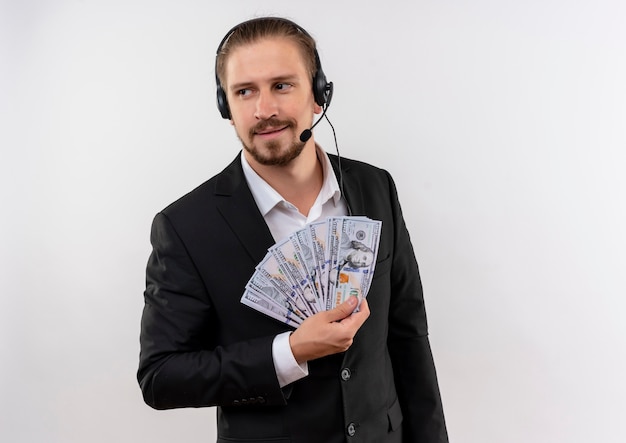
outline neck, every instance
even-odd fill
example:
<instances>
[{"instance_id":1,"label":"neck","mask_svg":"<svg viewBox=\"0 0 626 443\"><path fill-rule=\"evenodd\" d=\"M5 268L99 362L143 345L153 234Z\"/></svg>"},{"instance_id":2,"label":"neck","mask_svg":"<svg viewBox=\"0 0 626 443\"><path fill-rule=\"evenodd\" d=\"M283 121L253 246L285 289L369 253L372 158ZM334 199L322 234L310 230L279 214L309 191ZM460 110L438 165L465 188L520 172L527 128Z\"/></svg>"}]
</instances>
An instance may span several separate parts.
<instances>
[{"instance_id":1,"label":"neck","mask_svg":"<svg viewBox=\"0 0 626 443\"><path fill-rule=\"evenodd\" d=\"M272 166L262 165L256 162L245 152L246 158L254 171L279 193L284 199L297 207L300 213L307 216L317 197L323 184L323 171L321 163L318 159L314 142L311 139L299 156L287 165L283 166Z\"/></svg>"}]
</instances>

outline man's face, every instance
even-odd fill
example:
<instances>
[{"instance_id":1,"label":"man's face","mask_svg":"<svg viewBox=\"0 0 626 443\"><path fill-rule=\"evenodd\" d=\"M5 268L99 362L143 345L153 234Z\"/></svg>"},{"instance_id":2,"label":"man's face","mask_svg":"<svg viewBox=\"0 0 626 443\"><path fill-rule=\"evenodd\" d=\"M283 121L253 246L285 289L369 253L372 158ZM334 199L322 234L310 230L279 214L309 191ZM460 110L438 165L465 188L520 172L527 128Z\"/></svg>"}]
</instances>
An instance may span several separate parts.
<instances>
[{"instance_id":1,"label":"man's face","mask_svg":"<svg viewBox=\"0 0 626 443\"><path fill-rule=\"evenodd\" d=\"M288 39L276 37L263 39L249 45L239 47L233 50L227 59L225 73L226 92L232 117L231 121L247 153L257 162L264 165L285 165L298 156L306 144L299 141L300 132L311 127L313 113L321 113L321 109L314 101L310 75L306 69L303 58L296 43Z\"/></svg>"}]
</instances>

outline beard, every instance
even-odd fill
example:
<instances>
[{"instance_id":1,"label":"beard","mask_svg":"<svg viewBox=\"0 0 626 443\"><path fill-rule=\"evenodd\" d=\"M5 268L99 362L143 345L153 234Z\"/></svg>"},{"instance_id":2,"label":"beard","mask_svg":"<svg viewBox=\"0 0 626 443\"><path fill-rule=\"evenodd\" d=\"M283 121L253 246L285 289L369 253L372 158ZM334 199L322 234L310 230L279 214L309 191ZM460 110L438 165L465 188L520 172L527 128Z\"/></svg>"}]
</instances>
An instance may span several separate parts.
<instances>
[{"instance_id":1,"label":"beard","mask_svg":"<svg viewBox=\"0 0 626 443\"><path fill-rule=\"evenodd\" d=\"M269 127L291 129L295 129L297 125L295 120L281 120L274 118L261 121L251 129L248 134L250 142L246 143L241 137L239 137L244 149L260 164L267 166L285 166L300 155L304 148L305 143L300 141L299 138L294 138L285 148L279 141L273 140L263 143L262 148L252 143L255 134Z\"/></svg>"}]
</instances>

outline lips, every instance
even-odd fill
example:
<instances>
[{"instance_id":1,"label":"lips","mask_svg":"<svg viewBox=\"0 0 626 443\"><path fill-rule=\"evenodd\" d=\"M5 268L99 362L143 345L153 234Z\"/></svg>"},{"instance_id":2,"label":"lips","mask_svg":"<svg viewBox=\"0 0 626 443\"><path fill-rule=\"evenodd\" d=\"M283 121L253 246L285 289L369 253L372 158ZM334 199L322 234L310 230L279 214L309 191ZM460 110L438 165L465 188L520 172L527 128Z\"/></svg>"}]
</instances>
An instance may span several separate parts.
<instances>
[{"instance_id":1,"label":"lips","mask_svg":"<svg viewBox=\"0 0 626 443\"><path fill-rule=\"evenodd\" d=\"M287 129L291 127L295 128L297 124L296 124L295 120L287 119L270 118L266 120L260 121L254 126L250 129L249 133L251 138L257 136L264 138L269 138L280 135Z\"/></svg>"},{"instance_id":2,"label":"lips","mask_svg":"<svg viewBox=\"0 0 626 443\"><path fill-rule=\"evenodd\" d=\"M268 135L277 133L282 131L288 127L289 126L283 126L285 127L273 128L267 128L260 131L256 131L254 132L258 135Z\"/></svg>"}]
</instances>

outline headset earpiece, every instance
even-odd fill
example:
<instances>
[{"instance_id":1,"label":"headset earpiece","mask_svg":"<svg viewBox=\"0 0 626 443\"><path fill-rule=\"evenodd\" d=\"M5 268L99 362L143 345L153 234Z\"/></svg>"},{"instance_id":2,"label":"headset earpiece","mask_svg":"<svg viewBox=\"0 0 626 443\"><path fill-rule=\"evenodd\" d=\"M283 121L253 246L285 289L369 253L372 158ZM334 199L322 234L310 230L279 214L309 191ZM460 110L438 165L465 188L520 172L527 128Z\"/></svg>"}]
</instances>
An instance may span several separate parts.
<instances>
[{"instance_id":1,"label":"headset earpiece","mask_svg":"<svg viewBox=\"0 0 626 443\"><path fill-rule=\"evenodd\" d=\"M216 75L217 87L217 106L222 118L230 120L231 119L231 115L227 99L226 94L219 80Z\"/></svg>"},{"instance_id":2,"label":"headset earpiece","mask_svg":"<svg viewBox=\"0 0 626 443\"><path fill-rule=\"evenodd\" d=\"M319 56L317 50L315 50L316 72L312 80L312 84L314 97L316 103L323 108L329 105L332 97L332 83L328 82L322 68Z\"/></svg>"}]
</instances>

